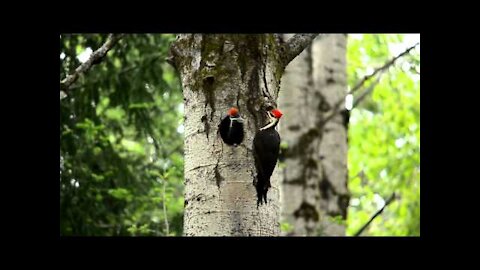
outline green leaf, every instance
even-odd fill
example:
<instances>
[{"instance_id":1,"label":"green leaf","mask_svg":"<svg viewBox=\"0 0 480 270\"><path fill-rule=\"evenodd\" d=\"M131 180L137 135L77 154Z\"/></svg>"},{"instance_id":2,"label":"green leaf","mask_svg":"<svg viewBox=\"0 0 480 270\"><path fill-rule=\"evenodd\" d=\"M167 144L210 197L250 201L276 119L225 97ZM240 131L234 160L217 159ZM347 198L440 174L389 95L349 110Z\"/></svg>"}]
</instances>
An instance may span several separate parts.
<instances>
[{"instance_id":1,"label":"green leaf","mask_svg":"<svg viewBox=\"0 0 480 270\"><path fill-rule=\"evenodd\" d=\"M137 103L131 104L129 105L129 109L149 109L157 105L154 103L148 103L144 102L146 103Z\"/></svg>"},{"instance_id":2,"label":"green leaf","mask_svg":"<svg viewBox=\"0 0 480 270\"><path fill-rule=\"evenodd\" d=\"M135 224L133 225L126 230L130 233L130 234L135 235L138 231L137 225Z\"/></svg>"},{"instance_id":3,"label":"green leaf","mask_svg":"<svg viewBox=\"0 0 480 270\"><path fill-rule=\"evenodd\" d=\"M80 122L75 125L77 128L82 129L93 129L94 127L94 123L89 119L87 118L83 121L85 122Z\"/></svg>"},{"instance_id":4,"label":"green leaf","mask_svg":"<svg viewBox=\"0 0 480 270\"><path fill-rule=\"evenodd\" d=\"M94 155L99 155L102 151L103 150L99 147L94 147L93 150Z\"/></svg>"},{"instance_id":5,"label":"green leaf","mask_svg":"<svg viewBox=\"0 0 480 270\"><path fill-rule=\"evenodd\" d=\"M105 175L98 175L92 172L92 174L91 174L93 179L94 179L95 182L101 182L105 179Z\"/></svg>"},{"instance_id":6,"label":"green leaf","mask_svg":"<svg viewBox=\"0 0 480 270\"><path fill-rule=\"evenodd\" d=\"M122 108L118 107L114 107L116 108L110 108L105 111L105 112L107 119L113 120L116 121L121 121L125 116L125 112Z\"/></svg>"},{"instance_id":7,"label":"green leaf","mask_svg":"<svg viewBox=\"0 0 480 270\"><path fill-rule=\"evenodd\" d=\"M77 56L82 53L85 49L82 45L78 44L75 48L76 50L76 54Z\"/></svg>"},{"instance_id":8,"label":"green leaf","mask_svg":"<svg viewBox=\"0 0 480 270\"><path fill-rule=\"evenodd\" d=\"M97 115L101 115L109 105L110 101L111 100L107 97L103 97L100 101L98 105L97 103L96 109L96 113Z\"/></svg>"},{"instance_id":9,"label":"green leaf","mask_svg":"<svg viewBox=\"0 0 480 270\"><path fill-rule=\"evenodd\" d=\"M131 201L132 197L132 195L129 190L122 188L118 188L116 189L112 189L108 190L108 194L117 199L129 201Z\"/></svg>"},{"instance_id":10,"label":"green leaf","mask_svg":"<svg viewBox=\"0 0 480 270\"><path fill-rule=\"evenodd\" d=\"M292 232L294 228L293 225L292 225L287 222L281 222L280 227L281 231L287 233Z\"/></svg>"},{"instance_id":11,"label":"green leaf","mask_svg":"<svg viewBox=\"0 0 480 270\"><path fill-rule=\"evenodd\" d=\"M138 143L138 142L126 139L122 139L121 142L121 144L126 150L136 154L143 155L145 155L145 149L142 144Z\"/></svg>"},{"instance_id":12,"label":"green leaf","mask_svg":"<svg viewBox=\"0 0 480 270\"><path fill-rule=\"evenodd\" d=\"M333 217L329 216L328 218L330 222L340 225L345 225L346 223L346 219L345 221L341 215L338 215Z\"/></svg>"}]
</instances>

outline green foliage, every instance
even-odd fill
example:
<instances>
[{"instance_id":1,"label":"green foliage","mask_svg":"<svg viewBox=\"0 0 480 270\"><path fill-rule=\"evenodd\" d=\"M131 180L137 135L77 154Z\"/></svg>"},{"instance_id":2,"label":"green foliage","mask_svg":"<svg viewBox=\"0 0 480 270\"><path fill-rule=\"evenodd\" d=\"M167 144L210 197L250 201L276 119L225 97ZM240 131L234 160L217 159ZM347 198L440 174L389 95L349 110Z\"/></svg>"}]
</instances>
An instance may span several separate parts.
<instances>
[{"instance_id":1,"label":"green foliage","mask_svg":"<svg viewBox=\"0 0 480 270\"><path fill-rule=\"evenodd\" d=\"M281 232L286 233L290 233L294 229L293 225L287 222L281 222L280 224L280 228Z\"/></svg>"},{"instance_id":2,"label":"green foliage","mask_svg":"<svg viewBox=\"0 0 480 270\"><path fill-rule=\"evenodd\" d=\"M174 71L164 60L174 35L142 35L126 35L108 54L102 62L80 77L70 90L61 94L60 107L60 224L62 235L135 236L150 235L154 236L181 235L183 224L183 134L176 130L183 122L183 99L178 78ZM419 51L413 50L411 56L405 56L386 72L374 90L351 114L349 130L349 188L352 194L347 221L347 235L353 235L382 205L382 201L395 192L398 196L362 235L419 235L420 205L420 116L419 84L420 60ZM392 57L391 48L403 40L405 35L363 35L358 38L350 38L348 45L348 82L350 87ZM60 80L75 70L81 63L77 57L89 48L94 51L106 41L105 34L63 35L60 39ZM281 223L282 232L290 232L293 228L291 224ZM344 222L339 216L329 220L340 224ZM283 151L289 145L282 145Z\"/></svg>"},{"instance_id":3,"label":"green foliage","mask_svg":"<svg viewBox=\"0 0 480 270\"><path fill-rule=\"evenodd\" d=\"M183 112L181 106L183 99L179 82L175 72L165 61L170 43L174 40L174 35L126 35L108 54L103 61L84 74L61 98L60 161L60 222L62 235L167 235L163 206L167 209L167 218L169 225L169 235L182 235L183 203L183 135L176 130L183 121ZM60 79L73 72L81 63L77 57L89 48L94 51L106 41L106 35L91 34L87 35L64 35L60 39Z\"/></svg>"},{"instance_id":4,"label":"green foliage","mask_svg":"<svg viewBox=\"0 0 480 270\"><path fill-rule=\"evenodd\" d=\"M346 221L344 220L343 216L339 215L335 216L329 216L327 217L329 221L329 222L334 223L340 225L345 225Z\"/></svg>"},{"instance_id":5,"label":"green foliage","mask_svg":"<svg viewBox=\"0 0 480 270\"><path fill-rule=\"evenodd\" d=\"M352 194L347 221L347 235L352 235L358 231L383 204L394 191L399 197L385 208L384 212L374 220L362 235L371 235L416 236L420 234L419 222L420 218L420 83L419 77L420 63L419 50L413 50L410 55L399 59L384 75L372 93L356 108L352 110L349 129L349 188ZM371 67L378 67L399 53L392 54L389 49L399 44L405 35L364 35L359 38L350 38L348 46L348 69L350 88L365 75L373 71Z\"/></svg>"}]
</instances>

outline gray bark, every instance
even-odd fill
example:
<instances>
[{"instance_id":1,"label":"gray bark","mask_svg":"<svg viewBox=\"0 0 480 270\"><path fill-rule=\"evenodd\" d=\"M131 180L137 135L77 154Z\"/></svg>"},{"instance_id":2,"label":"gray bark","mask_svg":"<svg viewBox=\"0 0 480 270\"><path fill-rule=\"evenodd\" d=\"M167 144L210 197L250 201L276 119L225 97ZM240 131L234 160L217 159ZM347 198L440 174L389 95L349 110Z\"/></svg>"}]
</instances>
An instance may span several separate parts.
<instances>
[{"instance_id":1,"label":"gray bark","mask_svg":"<svg viewBox=\"0 0 480 270\"><path fill-rule=\"evenodd\" d=\"M279 106L284 112L281 130L282 138L288 148L283 151L285 165L283 169L283 179L281 191L282 209L282 219L294 226L289 235L311 236L316 235L345 235L345 226L339 222L333 221L332 217L338 217L345 221L349 198L347 186L347 128L344 124L342 114L337 114L323 126L324 117L332 112L334 105L343 99L347 92L346 69L346 35L338 35L327 35L320 39L316 39L311 46L305 50L287 66L281 85L282 92L279 98Z\"/></svg>"},{"instance_id":2,"label":"gray bark","mask_svg":"<svg viewBox=\"0 0 480 270\"><path fill-rule=\"evenodd\" d=\"M281 46L272 35L186 35L179 35L171 48L171 55L169 59L179 72L183 89L185 108L185 193L184 234L190 236L279 236L279 182L275 172L271 180L272 187L268 192L269 203L256 208L256 194L253 182L256 172L252 152L252 143L255 132L268 122L265 112L268 106L275 106L279 89L280 79L284 69L279 52ZM232 147L224 144L218 133L218 125L231 106L236 106L245 121L245 139L239 147Z\"/></svg>"}]
</instances>

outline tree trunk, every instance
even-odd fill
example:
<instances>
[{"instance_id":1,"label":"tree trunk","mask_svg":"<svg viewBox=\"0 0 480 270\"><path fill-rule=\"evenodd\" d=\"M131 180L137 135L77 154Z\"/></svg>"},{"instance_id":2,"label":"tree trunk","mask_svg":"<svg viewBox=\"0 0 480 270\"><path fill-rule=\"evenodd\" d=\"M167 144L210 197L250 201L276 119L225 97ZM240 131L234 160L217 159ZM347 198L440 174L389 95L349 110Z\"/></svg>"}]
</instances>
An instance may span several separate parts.
<instances>
[{"instance_id":1,"label":"tree trunk","mask_svg":"<svg viewBox=\"0 0 480 270\"><path fill-rule=\"evenodd\" d=\"M216 35L187 34L178 36L176 41L172 44L170 60L180 74L184 94L185 112L185 177L185 195L184 234L188 236L274 236L279 235L279 204L278 179L273 175L271 180L272 186L268 193L269 203L257 208L256 192L253 183L256 172L252 151L252 144L255 132L267 123L266 111L268 106L275 106L279 89L280 79L286 63L282 55L281 44L274 35ZM245 138L241 145L234 147L224 144L218 133L218 124L232 106L237 107L244 120Z\"/></svg>"},{"instance_id":2,"label":"tree trunk","mask_svg":"<svg viewBox=\"0 0 480 270\"><path fill-rule=\"evenodd\" d=\"M281 131L283 141L288 145L283 154L285 165L283 170L282 195L282 219L293 225L293 230L288 234L305 236L322 235L345 235L345 222L349 198L347 186L347 127L341 114L337 114L324 125L323 121L327 115L331 114L336 103L342 100L347 92L346 69L346 35L334 34L314 41L313 44L287 66L282 82L282 92L279 98L279 105L283 110L285 115L282 122Z\"/></svg>"}]
</instances>

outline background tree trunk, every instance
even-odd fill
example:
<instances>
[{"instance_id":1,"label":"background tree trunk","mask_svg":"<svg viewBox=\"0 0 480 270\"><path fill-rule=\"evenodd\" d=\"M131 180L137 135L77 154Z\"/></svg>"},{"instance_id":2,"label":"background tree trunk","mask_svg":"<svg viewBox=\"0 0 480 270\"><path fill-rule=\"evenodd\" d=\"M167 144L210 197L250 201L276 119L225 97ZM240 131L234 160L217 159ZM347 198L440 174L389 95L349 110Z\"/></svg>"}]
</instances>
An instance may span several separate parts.
<instances>
[{"instance_id":1,"label":"background tree trunk","mask_svg":"<svg viewBox=\"0 0 480 270\"><path fill-rule=\"evenodd\" d=\"M326 36L313 42L312 46L306 49L287 66L281 85L282 92L279 98L279 107L285 112L281 124L282 141L286 143L288 148L284 150L283 155L284 160L282 190L281 194L282 202L282 219L293 225L293 230L288 235L301 235L305 236L322 235L345 235L345 224L349 198L347 186L347 127L341 114L337 114L323 126L323 119L332 112L334 105L345 97L347 92L346 61L346 35L340 34Z\"/></svg>"},{"instance_id":2,"label":"background tree trunk","mask_svg":"<svg viewBox=\"0 0 480 270\"><path fill-rule=\"evenodd\" d=\"M284 69L279 56L278 44L273 35L196 35L179 35L171 48L172 62L180 74L184 94L185 112L185 195L184 234L188 236L274 236L279 235L279 182L275 175L271 178L272 186L268 193L269 203L257 208L256 192L252 183L256 173L252 151L252 143L256 130L267 123L266 106L275 104L278 93L281 75ZM232 105L238 107L240 113L245 120L245 139L239 147L232 147L224 144L218 133L218 124Z\"/></svg>"}]
</instances>

